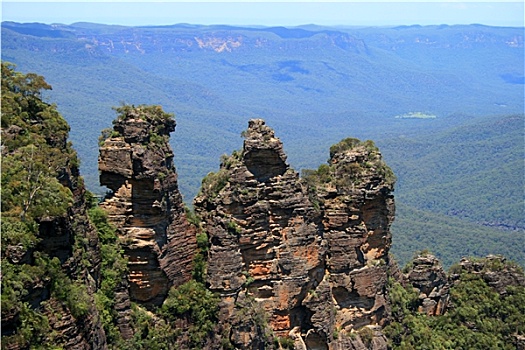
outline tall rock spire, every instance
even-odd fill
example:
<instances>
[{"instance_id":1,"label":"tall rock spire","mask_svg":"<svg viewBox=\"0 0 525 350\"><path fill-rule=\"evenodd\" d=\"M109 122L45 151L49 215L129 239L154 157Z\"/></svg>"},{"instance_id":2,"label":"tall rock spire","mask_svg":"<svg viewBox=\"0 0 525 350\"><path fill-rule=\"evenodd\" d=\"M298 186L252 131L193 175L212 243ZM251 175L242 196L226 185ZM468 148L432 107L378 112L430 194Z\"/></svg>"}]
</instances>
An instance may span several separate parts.
<instances>
[{"instance_id":1,"label":"tall rock spire","mask_svg":"<svg viewBox=\"0 0 525 350\"><path fill-rule=\"evenodd\" d=\"M191 278L192 262L196 247L195 231L187 222L181 195L178 189L177 176L173 162L173 152L168 142L170 133L175 130L176 123L171 114L164 113L159 106L125 106L116 110L121 114L114 122L114 130L102 132L99 160L100 182L111 190L101 205L106 211L110 220L116 227L128 259L130 291L131 299L144 304L161 305L171 285L180 285Z\"/></svg>"},{"instance_id":2,"label":"tall rock spire","mask_svg":"<svg viewBox=\"0 0 525 350\"><path fill-rule=\"evenodd\" d=\"M321 166L318 170L307 172L303 179L287 165L281 142L263 120L257 119L249 122L242 151L234 152L232 156L224 158L219 171L208 175L203 181L201 192L194 202L195 210L203 219L203 227L211 238L208 265L208 281L210 288L221 296L221 316L225 333L235 348L271 348L271 335L278 340L286 339L294 343L295 348L349 348L348 339L356 339L353 346L357 347L360 338L338 336L368 327L379 348L386 347L385 338L372 327L383 324L386 312L385 292L387 279L388 253L391 243L390 226L394 215L393 190L393 175L381 159L381 155L372 142L347 139L332 147L329 164Z\"/></svg>"}]
</instances>

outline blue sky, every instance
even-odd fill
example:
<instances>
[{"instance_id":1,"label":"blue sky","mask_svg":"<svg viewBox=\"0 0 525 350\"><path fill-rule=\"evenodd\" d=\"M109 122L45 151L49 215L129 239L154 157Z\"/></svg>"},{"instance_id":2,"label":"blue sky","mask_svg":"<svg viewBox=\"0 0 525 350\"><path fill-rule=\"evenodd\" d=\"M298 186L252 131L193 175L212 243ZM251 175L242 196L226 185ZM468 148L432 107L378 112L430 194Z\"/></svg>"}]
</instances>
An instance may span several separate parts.
<instances>
[{"instance_id":1,"label":"blue sky","mask_svg":"<svg viewBox=\"0 0 525 350\"><path fill-rule=\"evenodd\" d=\"M115 1L111 2L101 1L80 2L76 1L60 1L52 2L38 1L26 2L11 0L2 0L2 21L60 23L89 22L128 25L162 25L180 23L206 24L259 25L298 25L305 24L334 25L368 25L372 26L387 25L416 24L426 25L433 24L468 24L475 23L500 26L524 26L524 2L480 2L464 1L430 2L420 1L394 2L385 0L378 2L356 1L295 1L281 2L273 1L259 2L253 1L235 2L213 1L204 2L200 1L185 2L181 1Z\"/></svg>"}]
</instances>

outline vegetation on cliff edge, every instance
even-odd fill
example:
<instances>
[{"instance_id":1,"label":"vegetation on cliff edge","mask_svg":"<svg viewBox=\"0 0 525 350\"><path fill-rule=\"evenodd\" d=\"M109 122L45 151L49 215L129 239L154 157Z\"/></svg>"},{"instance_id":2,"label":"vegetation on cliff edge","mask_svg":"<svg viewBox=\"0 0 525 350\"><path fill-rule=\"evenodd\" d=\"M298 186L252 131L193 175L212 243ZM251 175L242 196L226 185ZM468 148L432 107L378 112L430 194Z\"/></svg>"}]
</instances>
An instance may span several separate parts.
<instances>
[{"instance_id":1,"label":"vegetation on cliff edge","mask_svg":"<svg viewBox=\"0 0 525 350\"><path fill-rule=\"evenodd\" d=\"M393 320L385 329L393 349L516 349L517 337L525 335L525 325L522 321L525 317L525 286L508 286L505 293L501 294L491 287L480 275L463 269L457 264L450 269L450 274L458 274L458 279L451 285L449 307L445 314L437 316L428 316L417 311L418 295L411 286L404 287L398 282L391 279L388 286ZM500 266L493 266L486 259L481 259L487 269L492 272L497 273L505 268L512 269L523 275L523 270L510 262L506 262Z\"/></svg>"},{"instance_id":2,"label":"vegetation on cliff edge","mask_svg":"<svg viewBox=\"0 0 525 350\"><path fill-rule=\"evenodd\" d=\"M1 199L2 205L1 236L2 294L2 347L28 347L39 346L45 341L52 342L57 335L50 327L50 321L47 315L51 303L58 302L76 318L83 319L90 309L90 301L80 269L89 263L84 242L80 232L62 232L72 243L73 256L79 259L77 269L66 273L62 266L64 257L52 249L43 234L42 224L66 222L74 204L73 190L83 187L81 178L77 176L79 163L75 152L67 141L69 126L57 111L56 106L42 101L41 91L52 89L42 77L32 73L24 74L15 71L15 66L2 61L2 102L1 107L2 147ZM70 224L75 225L74 219Z\"/></svg>"}]
</instances>

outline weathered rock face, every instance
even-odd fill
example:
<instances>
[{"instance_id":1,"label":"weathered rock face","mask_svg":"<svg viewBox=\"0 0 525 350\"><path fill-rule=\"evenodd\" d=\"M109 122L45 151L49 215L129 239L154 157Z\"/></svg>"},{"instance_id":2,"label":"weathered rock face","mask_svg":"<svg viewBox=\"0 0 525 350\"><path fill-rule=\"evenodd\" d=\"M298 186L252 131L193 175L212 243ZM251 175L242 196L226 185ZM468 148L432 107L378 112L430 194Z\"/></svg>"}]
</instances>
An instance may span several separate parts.
<instances>
[{"instance_id":1,"label":"weathered rock face","mask_svg":"<svg viewBox=\"0 0 525 350\"><path fill-rule=\"evenodd\" d=\"M49 260L57 259L58 269L53 272L40 269L41 275L24 283L25 292L19 294L19 302L26 302L34 314L39 326L45 325L48 332L38 336L41 342L62 348L75 349L107 349L106 335L102 326L99 312L95 305L94 295L100 282L100 270L101 264L100 247L97 232L88 220L85 196L86 190L80 177L76 166L68 163L58 171L60 184L72 194L71 203L64 214L34 218L37 229L36 236L39 242L33 246L16 245L3 247L5 252L4 258L12 264L20 266L19 271L34 269L38 264L36 256L45 257ZM21 324L20 308L8 309L2 308L2 348L11 349L22 349L30 347L21 340L19 331L28 325ZM82 302L86 303L87 312L76 316L64 300L57 298L50 279L62 276L63 281L74 281L82 286L83 298ZM55 151L64 158L68 156L64 150L67 138L54 140L56 147ZM29 333L34 331L31 327Z\"/></svg>"},{"instance_id":2,"label":"weathered rock face","mask_svg":"<svg viewBox=\"0 0 525 350\"><path fill-rule=\"evenodd\" d=\"M388 256L391 238L389 230L394 212L392 181L379 153L373 144L356 142L348 147L342 145L331 154L330 164L302 179L287 165L281 142L263 120L250 120L242 150L223 160L220 170L204 179L201 193L194 201L195 210L203 220L211 244L208 262L208 281L210 289L221 294L221 321L228 323L229 337L234 346L242 348L267 348L272 336L290 338L297 348L313 349L346 348L347 339L338 335L381 324L384 319ZM252 317L242 316L251 300L265 315L257 325L253 318L260 310L249 311ZM373 340L371 348L387 348L382 336L371 331Z\"/></svg>"},{"instance_id":3,"label":"weathered rock face","mask_svg":"<svg viewBox=\"0 0 525 350\"><path fill-rule=\"evenodd\" d=\"M331 284L336 310L335 328L345 331L355 330L367 325L382 325L385 317L386 306L385 293L389 260L388 253L391 243L390 226L394 218L393 183L393 176L389 168L382 162L380 153L371 141L361 142L354 139L346 139L331 148L330 168L326 169L329 173L318 177L318 196L324 205L323 216L323 227L328 246L327 269L331 277Z\"/></svg>"},{"instance_id":4,"label":"weathered rock face","mask_svg":"<svg viewBox=\"0 0 525 350\"><path fill-rule=\"evenodd\" d=\"M441 315L445 312L448 304L449 296L449 290L450 286L448 278L439 261L436 257L430 254L421 254L414 258L410 268L404 276L405 280L413 286L419 292L419 301L418 312L424 313L430 316Z\"/></svg>"},{"instance_id":5,"label":"weathered rock face","mask_svg":"<svg viewBox=\"0 0 525 350\"><path fill-rule=\"evenodd\" d=\"M99 165L101 184L107 186L112 191L100 206L106 211L111 222L116 226L129 263L129 293L132 300L149 305L158 305L162 303L171 285L180 285L191 278L192 261L196 246L195 233L188 223L177 183L177 176L173 163L173 153L168 143L169 135L175 128L175 121L158 110L143 106L132 109L127 109L114 123L113 136L106 139L100 148Z\"/></svg>"},{"instance_id":6,"label":"weathered rock face","mask_svg":"<svg viewBox=\"0 0 525 350\"><path fill-rule=\"evenodd\" d=\"M502 295L507 294L507 287L512 286L525 286L525 278L520 267L506 263L506 258L498 255L490 255L483 259L474 259L462 258L459 264L459 268L469 273L480 275L483 280L492 288ZM450 283L455 283L458 279L458 274L451 274L450 279Z\"/></svg>"}]
</instances>

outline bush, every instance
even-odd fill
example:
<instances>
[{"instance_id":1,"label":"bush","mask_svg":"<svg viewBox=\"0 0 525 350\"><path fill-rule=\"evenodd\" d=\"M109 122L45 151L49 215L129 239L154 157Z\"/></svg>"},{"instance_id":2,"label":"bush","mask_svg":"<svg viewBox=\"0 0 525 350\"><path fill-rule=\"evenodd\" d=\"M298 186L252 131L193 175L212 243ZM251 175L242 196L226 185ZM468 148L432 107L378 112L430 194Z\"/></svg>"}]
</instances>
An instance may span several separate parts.
<instances>
[{"instance_id":1,"label":"bush","mask_svg":"<svg viewBox=\"0 0 525 350\"><path fill-rule=\"evenodd\" d=\"M102 323L109 343L114 344L118 344L122 341L119 330L116 325L116 311L114 310L115 298L115 291L118 285L125 277L127 270L127 261L124 257L122 248L120 244L116 233L116 229L109 223L106 212L98 206L93 206L88 212L90 220L96 228L101 246L101 281L99 290L95 294L96 305L102 318Z\"/></svg>"},{"instance_id":2,"label":"bush","mask_svg":"<svg viewBox=\"0 0 525 350\"><path fill-rule=\"evenodd\" d=\"M338 143L330 147L330 158L333 158L334 155L354 148L361 144L361 140L354 138L347 138L345 139L344 139Z\"/></svg>"},{"instance_id":3,"label":"bush","mask_svg":"<svg viewBox=\"0 0 525 350\"><path fill-rule=\"evenodd\" d=\"M213 330L217 322L219 298L211 292L201 283L194 280L191 280L180 286L172 288L169 293L160 310L160 314L168 320L173 321L182 318L187 320L191 326L187 329L191 347L200 347Z\"/></svg>"},{"instance_id":4,"label":"bush","mask_svg":"<svg viewBox=\"0 0 525 350\"><path fill-rule=\"evenodd\" d=\"M226 186L229 180L229 176L228 172L224 169L220 169L217 173L211 172L202 180L201 189L201 193L212 199L218 196L219 192Z\"/></svg>"}]
</instances>

